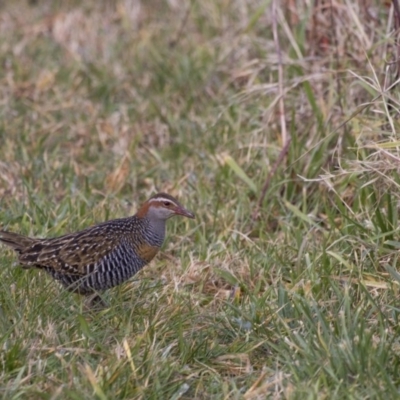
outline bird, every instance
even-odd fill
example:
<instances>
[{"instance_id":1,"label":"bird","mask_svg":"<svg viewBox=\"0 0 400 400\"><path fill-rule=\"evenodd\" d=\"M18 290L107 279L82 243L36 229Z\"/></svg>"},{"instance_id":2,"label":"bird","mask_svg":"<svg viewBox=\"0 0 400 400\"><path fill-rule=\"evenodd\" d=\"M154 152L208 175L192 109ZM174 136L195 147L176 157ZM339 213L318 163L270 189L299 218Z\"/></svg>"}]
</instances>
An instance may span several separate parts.
<instances>
[{"instance_id":1,"label":"bird","mask_svg":"<svg viewBox=\"0 0 400 400\"><path fill-rule=\"evenodd\" d=\"M0 230L0 242L12 248L18 255L18 260L23 268L36 268L44 270L69 291L88 297L89 308L99 303L101 309L104 304L99 293L121 284L126 281L138 272L154 258L160 249L165 239L166 220L174 216L183 216L191 219L195 218L194 213L185 208L176 198L166 193L158 193L149 198L137 211L133 216L111 220L101 223L77 232L53 238L42 239L29 237L8 231Z\"/></svg>"}]
</instances>

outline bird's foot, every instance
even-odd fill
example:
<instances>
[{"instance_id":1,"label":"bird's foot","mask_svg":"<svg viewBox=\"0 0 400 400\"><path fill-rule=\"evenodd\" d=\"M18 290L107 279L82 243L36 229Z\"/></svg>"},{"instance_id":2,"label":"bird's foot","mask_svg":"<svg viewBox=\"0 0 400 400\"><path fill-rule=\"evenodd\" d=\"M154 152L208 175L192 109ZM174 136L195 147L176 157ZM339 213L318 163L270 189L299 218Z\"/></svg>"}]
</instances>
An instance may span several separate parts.
<instances>
[{"instance_id":1,"label":"bird's foot","mask_svg":"<svg viewBox=\"0 0 400 400\"><path fill-rule=\"evenodd\" d=\"M101 296L96 293L95 293L86 297L84 304L85 309L89 311L100 311L104 309L109 307L109 306L101 297Z\"/></svg>"}]
</instances>

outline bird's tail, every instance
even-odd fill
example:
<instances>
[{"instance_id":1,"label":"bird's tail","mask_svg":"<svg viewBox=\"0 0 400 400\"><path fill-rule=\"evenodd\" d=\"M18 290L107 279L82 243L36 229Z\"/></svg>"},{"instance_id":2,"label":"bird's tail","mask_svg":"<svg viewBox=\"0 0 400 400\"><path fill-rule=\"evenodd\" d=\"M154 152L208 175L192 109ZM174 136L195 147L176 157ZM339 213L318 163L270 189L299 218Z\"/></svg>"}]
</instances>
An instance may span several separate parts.
<instances>
[{"instance_id":1,"label":"bird's tail","mask_svg":"<svg viewBox=\"0 0 400 400\"><path fill-rule=\"evenodd\" d=\"M0 242L4 243L5 245L9 246L19 253L21 252L28 247L33 245L35 241L36 240L22 235L10 232L8 232L0 230Z\"/></svg>"}]
</instances>

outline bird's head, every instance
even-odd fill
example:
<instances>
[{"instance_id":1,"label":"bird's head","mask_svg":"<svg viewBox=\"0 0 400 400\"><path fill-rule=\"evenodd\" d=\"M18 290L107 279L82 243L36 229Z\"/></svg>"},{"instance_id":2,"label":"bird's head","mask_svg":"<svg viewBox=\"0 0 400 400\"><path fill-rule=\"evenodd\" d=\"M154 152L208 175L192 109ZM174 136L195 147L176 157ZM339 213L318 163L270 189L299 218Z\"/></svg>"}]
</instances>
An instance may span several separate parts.
<instances>
[{"instance_id":1,"label":"bird's head","mask_svg":"<svg viewBox=\"0 0 400 400\"><path fill-rule=\"evenodd\" d=\"M137 213L137 217L146 217L152 220L164 221L176 215L184 216L190 218L195 218L194 212L193 213L182 206L177 199L165 193L158 193L146 201L140 208Z\"/></svg>"}]
</instances>

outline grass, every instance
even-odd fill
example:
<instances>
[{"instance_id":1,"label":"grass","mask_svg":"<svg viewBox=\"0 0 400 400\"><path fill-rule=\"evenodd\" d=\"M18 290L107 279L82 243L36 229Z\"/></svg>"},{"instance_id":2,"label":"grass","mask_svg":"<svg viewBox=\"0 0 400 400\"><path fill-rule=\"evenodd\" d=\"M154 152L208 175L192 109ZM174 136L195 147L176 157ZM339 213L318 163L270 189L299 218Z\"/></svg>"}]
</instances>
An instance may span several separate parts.
<instances>
[{"instance_id":1,"label":"grass","mask_svg":"<svg viewBox=\"0 0 400 400\"><path fill-rule=\"evenodd\" d=\"M196 220L170 221L166 243L159 257L127 283L103 294L110 307L97 313L85 311L80 298L63 290L44 273L15 267L15 254L3 246L0 253L0 389L2 398L99 399L359 399L399 398L400 378L398 236L399 173L398 110L394 24L389 5L377 1L328 3L235 1L169 2L144 1L84 2L8 1L0 8L0 228L38 237L55 236L82 229L100 221L133 214L138 204L159 189L177 196L185 206L196 211ZM271 175L288 137L291 141L287 153ZM257 207L268 174L271 178L259 211Z\"/></svg>"}]
</instances>

